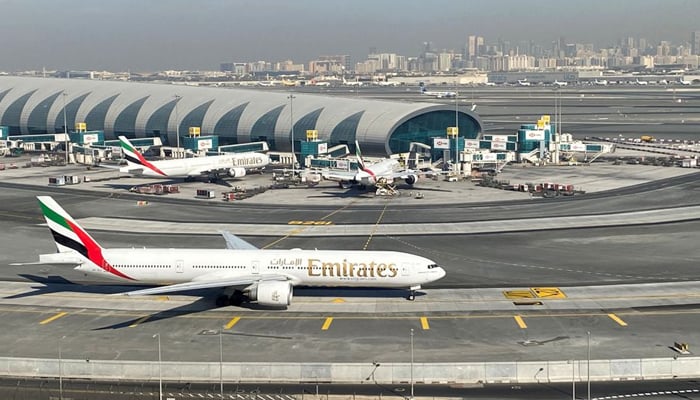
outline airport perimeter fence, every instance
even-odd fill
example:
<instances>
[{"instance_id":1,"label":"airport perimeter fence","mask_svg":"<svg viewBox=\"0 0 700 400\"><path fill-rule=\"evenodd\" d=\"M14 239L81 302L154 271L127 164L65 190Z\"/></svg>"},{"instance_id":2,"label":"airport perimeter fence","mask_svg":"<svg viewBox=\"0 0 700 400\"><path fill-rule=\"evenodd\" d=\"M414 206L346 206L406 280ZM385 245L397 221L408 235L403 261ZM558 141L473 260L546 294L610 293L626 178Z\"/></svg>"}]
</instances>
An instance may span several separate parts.
<instances>
[{"instance_id":1,"label":"airport perimeter fence","mask_svg":"<svg viewBox=\"0 0 700 400\"><path fill-rule=\"evenodd\" d=\"M442 363L382 363L378 366L370 363L249 363L128 361L20 358L0 358L0 375L7 377L80 379L100 380L146 381L161 380L171 382L217 382L221 380L231 383L360 383L368 381L383 384L409 383L412 375L414 383L436 384L503 383L523 383L572 382L572 377L578 382L593 381L638 380L650 380L700 377L700 357L681 357L668 358L599 360L558 361Z\"/></svg>"}]
</instances>

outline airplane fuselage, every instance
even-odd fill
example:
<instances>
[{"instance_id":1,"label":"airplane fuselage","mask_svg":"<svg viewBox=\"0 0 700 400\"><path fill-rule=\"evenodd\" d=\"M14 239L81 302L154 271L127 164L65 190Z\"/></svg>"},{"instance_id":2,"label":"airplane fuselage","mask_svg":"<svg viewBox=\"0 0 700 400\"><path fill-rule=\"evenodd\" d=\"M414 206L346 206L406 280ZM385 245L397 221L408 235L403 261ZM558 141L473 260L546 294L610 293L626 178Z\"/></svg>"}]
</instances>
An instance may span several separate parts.
<instances>
[{"instance_id":1,"label":"airplane fuselage","mask_svg":"<svg viewBox=\"0 0 700 400\"><path fill-rule=\"evenodd\" d=\"M76 269L99 279L114 282L163 285L195 281L202 279L229 279L236 276L283 275L294 286L396 287L417 287L441 278L445 275L444 270L429 260L420 256L389 251L282 250L181 249L122 249L103 249L105 265L99 266L93 263L80 264Z\"/></svg>"},{"instance_id":2,"label":"airplane fuselage","mask_svg":"<svg viewBox=\"0 0 700 400\"><path fill-rule=\"evenodd\" d=\"M201 175L209 172L224 171L238 168L249 169L262 168L269 164L269 156L262 153L249 152L236 154L200 157L157 161L151 162L164 174L161 174L148 168L139 168L141 172L136 175L158 177L184 177ZM130 166L121 169L125 173L132 173L136 167Z\"/></svg>"}]
</instances>

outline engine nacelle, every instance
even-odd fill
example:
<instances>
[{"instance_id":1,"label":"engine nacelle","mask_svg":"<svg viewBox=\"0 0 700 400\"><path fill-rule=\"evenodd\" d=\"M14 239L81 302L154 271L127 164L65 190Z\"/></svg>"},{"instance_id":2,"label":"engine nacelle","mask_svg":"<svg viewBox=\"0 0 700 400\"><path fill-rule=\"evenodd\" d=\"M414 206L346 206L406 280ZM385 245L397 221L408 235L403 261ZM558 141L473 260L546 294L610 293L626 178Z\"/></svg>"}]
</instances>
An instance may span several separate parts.
<instances>
[{"instance_id":1,"label":"engine nacelle","mask_svg":"<svg viewBox=\"0 0 700 400\"><path fill-rule=\"evenodd\" d=\"M416 175L409 175L409 176L405 178L405 182L409 185L413 185L414 184L418 181L418 176Z\"/></svg>"},{"instance_id":2,"label":"engine nacelle","mask_svg":"<svg viewBox=\"0 0 700 400\"><path fill-rule=\"evenodd\" d=\"M234 167L229 169L228 174L231 177L237 178L246 176L246 172L245 168Z\"/></svg>"},{"instance_id":3,"label":"engine nacelle","mask_svg":"<svg viewBox=\"0 0 700 400\"><path fill-rule=\"evenodd\" d=\"M278 307L285 307L290 305L293 295L293 290L290 282L280 281L261 281L249 291L249 297L251 301L255 301L260 305Z\"/></svg>"}]
</instances>

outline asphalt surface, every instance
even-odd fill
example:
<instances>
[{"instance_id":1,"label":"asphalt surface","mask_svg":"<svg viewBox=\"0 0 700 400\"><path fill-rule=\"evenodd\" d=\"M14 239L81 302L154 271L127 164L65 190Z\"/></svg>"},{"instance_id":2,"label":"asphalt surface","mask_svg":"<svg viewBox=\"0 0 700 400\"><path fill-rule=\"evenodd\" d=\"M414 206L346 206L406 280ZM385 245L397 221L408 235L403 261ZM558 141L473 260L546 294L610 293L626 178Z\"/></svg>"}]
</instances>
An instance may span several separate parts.
<instances>
[{"instance_id":1,"label":"asphalt surface","mask_svg":"<svg viewBox=\"0 0 700 400\"><path fill-rule=\"evenodd\" d=\"M294 220L331 220L335 224L388 224L445 222L547 218L553 216L600 214L698 205L698 175L685 175L582 196L534 202L524 197L504 202L498 197L477 202L445 204L355 200L356 194L327 189L318 197L302 198L291 189L291 200L279 205L248 203L229 205L172 198L149 198L149 207L136 207L134 201L145 197L127 194L122 186L98 190L48 188L42 184L0 180L0 281L12 282L37 281L34 294L21 294L27 303L0 300L1 341L14 344L0 351L1 356L54 358L59 339L65 359L153 360L156 356L153 334L162 334L164 360L218 361L218 348L206 331L217 331L237 317L242 319L225 331L224 350L230 361L351 362L408 362L408 331L416 329L415 355L420 362L445 362L582 359L586 353L586 331L591 332L592 358L673 357L672 342L700 343L699 308L692 297L682 305L627 307L594 310L572 307L562 311L530 304L513 311L436 312L427 307L423 312L389 313L370 310L341 314L228 308L215 309L208 298L191 297L191 303L176 301L165 311L122 310L111 307L108 295L121 288L69 284L62 279L82 280L76 272L48 266L9 266L12 262L36 260L39 254L55 251L34 196L51 193L76 219L100 216L169 221L284 223ZM617 284L700 281L697 246L698 220L666 224L564 229L550 231L392 237L279 237L248 236L244 238L261 247L288 248L389 249L427 254L447 269L448 276L427 289L514 288L537 288L603 285L611 299L620 294ZM694 139L690 122L695 120L698 99L694 92L683 93L682 103L674 102L672 93L661 88L639 91L616 89L598 95L598 89L565 88L564 118L580 136L642 133ZM506 127L532 121L546 110L552 88L473 90L482 117L487 121L516 114L509 122L497 122ZM97 231L90 233L106 247L224 247L223 239L215 234L198 236ZM482 398L551 398L538 391L520 397L504 389ZM309 303L327 299L302 290L294 298ZM87 302L85 307L66 307L61 298ZM378 291L380 297L400 299L401 291ZM623 179L626 172L620 169L619 176L602 174L594 179ZM552 397L567 396L563 388L553 388ZM321 329L329 317L334 319L327 329ZM584 107L572 108L576 98ZM342 292L351 302L354 294ZM618 393L622 383L609 393Z\"/></svg>"}]
</instances>

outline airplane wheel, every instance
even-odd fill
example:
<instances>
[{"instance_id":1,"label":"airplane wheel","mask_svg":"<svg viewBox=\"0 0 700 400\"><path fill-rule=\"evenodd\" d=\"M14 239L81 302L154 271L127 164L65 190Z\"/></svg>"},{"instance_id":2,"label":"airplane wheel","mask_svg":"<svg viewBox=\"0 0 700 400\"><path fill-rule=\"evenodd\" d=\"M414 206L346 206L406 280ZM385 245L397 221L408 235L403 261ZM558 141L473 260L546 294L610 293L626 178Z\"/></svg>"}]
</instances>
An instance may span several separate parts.
<instances>
[{"instance_id":1,"label":"airplane wheel","mask_svg":"<svg viewBox=\"0 0 700 400\"><path fill-rule=\"evenodd\" d=\"M230 304L234 306L239 306L244 302L245 298L245 297L242 292L238 291L235 291L230 297Z\"/></svg>"},{"instance_id":2,"label":"airplane wheel","mask_svg":"<svg viewBox=\"0 0 700 400\"><path fill-rule=\"evenodd\" d=\"M407 297L407 300L412 301L416 300L415 299L415 291L412 290Z\"/></svg>"},{"instance_id":3,"label":"airplane wheel","mask_svg":"<svg viewBox=\"0 0 700 400\"><path fill-rule=\"evenodd\" d=\"M224 307L229 305L230 304L229 299L229 297L225 295L220 295L222 296L218 296L216 300L216 306L219 307Z\"/></svg>"}]
</instances>

